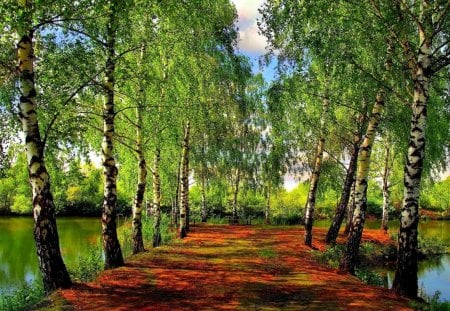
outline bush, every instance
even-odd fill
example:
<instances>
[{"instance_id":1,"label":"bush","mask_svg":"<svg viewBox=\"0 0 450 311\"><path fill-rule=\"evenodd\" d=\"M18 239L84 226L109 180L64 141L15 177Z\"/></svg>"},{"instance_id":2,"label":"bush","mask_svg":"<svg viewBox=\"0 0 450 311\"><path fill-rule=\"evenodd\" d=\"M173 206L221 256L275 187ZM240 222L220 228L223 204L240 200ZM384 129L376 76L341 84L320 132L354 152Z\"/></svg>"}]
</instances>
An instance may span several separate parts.
<instances>
[{"instance_id":1,"label":"bush","mask_svg":"<svg viewBox=\"0 0 450 311\"><path fill-rule=\"evenodd\" d=\"M285 215L279 214L271 218L271 224L276 225L297 225L302 223L303 221L303 215L299 213L296 214L294 213Z\"/></svg>"},{"instance_id":2,"label":"bush","mask_svg":"<svg viewBox=\"0 0 450 311\"><path fill-rule=\"evenodd\" d=\"M336 244L336 245L329 247L324 251L323 252L319 251L313 251L314 257L316 260L323 264L325 264L333 268L337 269L339 266L340 260L342 257L344 253L345 249L345 245Z\"/></svg>"},{"instance_id":3,"label":"bush","mask_svg":"<svg viewBox=\"0 0 450 311\"><path fill-rule=\"evenodd\" d=\"M446 246L443 241L439 238L434 236L432 237L424 237L420 234L418 237L418 244L419 254L425 258L440 255L446 253Z\"/></svg>"},{"instance_id":4,"label":"bush","mask_svg":"<svg viewBox=\"0 0 450 311\"><path fill-rule=\"evenodd\" d=\"M19 194L15 196L13 200L14 202L11 208L11 211L18 214L26 214L31 213L32 209L32 206L31 197L28 197L22 194Z\"/></svg>"},{"instance_id":5,"label":"bush","mask_svg":"<svg viewBox=\"0 0 450 311\"><path fill-rule=\"evenodd\" d=\"M355 276L365 283L372 285L379 286L385 286L387 282L385 280L381 275L374 271L370 269L364 268L358 268L356 269L355 270Z\"/></svg>"},{"instance_id":6,"label":"bush","mask_svg":"<svg viewBox=\"0 0 450 311\"><path fill-rule=\"evenodd\" d=\"M69 272L72 279L77 280L84 282L90 281L96 278L100 273L103 269L104 263L103 263L101 242L100 242L95 246L91 246L88 250L87 255L81 256L79 258L79 262L77 266L72 269L69 269Z\"/></svg>"},{"instance_id":7,"label":"bush","mask_svg":"<svg viewBox=\"0 0 450 311\"><path fill-rule=\"evenodd\" d=\"M428 296L421 287L420 289L419 287L419 296L422 297L425 302L419 301L411 301L410 306L416 310L433 311L446 311L450 310L450 302L446 301L439 301L440 295L441 293L438 291L435 292L433 296Z\"/></svg>"},{"instance_id":8,"label":"bush","mask_svg":"<svg viewBox=\"0 0 450 311\"><path fill-rule=\"evenodd\" d=\"M120 227L118 231L119 239L121 243L122 252L125 258L126 257L132 254L132 234L131 221L126 219L124 225ZM160 229L161 237L161 245L170 244L176 237L176 231L172 230L170 223L170 218L167 214L162 214L161 217ZM144 243L151 246L153 239L153 217L142 217L142 232Z\"/></svg>"},{"instance_id":9,"label":"bush","mask_svg":"<svg viewBox=\"0 0 450 311\"><path fill-rule=\"evenodd\" d=\"M13 291L9 293L3 293L0 297L0 310L8 311L29 310L44 297L44 291L42 285L39 281L37 281L31 284L25 284L20 288Z\"/></svg>"}]
</instances>

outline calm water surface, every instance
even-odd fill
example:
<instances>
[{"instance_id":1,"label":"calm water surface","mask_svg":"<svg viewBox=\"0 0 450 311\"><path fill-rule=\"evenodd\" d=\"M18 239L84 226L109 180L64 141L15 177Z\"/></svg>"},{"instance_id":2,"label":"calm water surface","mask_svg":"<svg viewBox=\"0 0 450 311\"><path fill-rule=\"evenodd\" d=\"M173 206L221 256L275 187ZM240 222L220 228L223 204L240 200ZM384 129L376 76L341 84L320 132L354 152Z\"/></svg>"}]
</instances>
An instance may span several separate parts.
<instances>
[{"instance_id":1,"label":"calm water surface","mask_svg":"<svg viewBox=\"0 0 450 311\"><path fill-rule=\"evenodd\" d=\"M446 254L436 259L420 261L419 263L418 282L419 288L428 296L433 296L437 290L440 292L440 301L450 301L450 254ZM422 219L419 223L419 233L427 238L435 237L443 241L450 251L450 221L423 221ZM372 229L377 229L381 227L381 221L376 220L374 221L366 221L365 227ZM386 273L387 281L389 287L392 287L392 283L394 275L394 270L385 270L381 272ZM393 221L390 225L389 232L390 236L398 233L398 221ZM328 228L331 222L327 220L316 221L315 225Z\"/></svg>"},{"instance_id":2,"label":"calm water surface","mask_svg":"<svg viewBox=\"0 0 450 311\"><path fill-rule=\"evenodd\" d=\"M4 292L19 287L25 283L29 283L35 280L39 277L38 263L33 237L33 219L30 217L0 217L0 292ZM77 265L80 256L86 253L90 246L94 246L100 241L101 227L100 218L82 218L75 217L71 218L59 218L57 221L60 238L61 250L66 264L69 269Z\"/></svg>"}]
</instances>

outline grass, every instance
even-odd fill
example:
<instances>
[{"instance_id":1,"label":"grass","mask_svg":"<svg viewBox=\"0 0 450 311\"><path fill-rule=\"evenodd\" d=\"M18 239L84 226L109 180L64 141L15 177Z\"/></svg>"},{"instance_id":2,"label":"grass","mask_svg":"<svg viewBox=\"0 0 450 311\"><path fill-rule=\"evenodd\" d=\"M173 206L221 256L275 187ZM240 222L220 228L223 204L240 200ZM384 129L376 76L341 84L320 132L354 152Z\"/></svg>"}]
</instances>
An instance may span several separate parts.
<instances>
[{"instance_id":1,"label":"grass","mask_svg":"<svg viewBox=\"0 0 450 311\"><path fill-rule=\"evenodd\" d=\"M29 310L44 297L44 291L41 283L37 281L31 284L26 284L10 293L2 293L0 297L0 310L8 311L25 310Z\"/></svg>"},{"instance_id":2,"label":"grass","mask_svg":"<svg viewBox=\"0 0 450 311\"><path fill-rule=\"evenodd\" d=\"M431 296L427 296L422 289L419 289L420 292L419 296L423 297L424 301L413 301L410 303L411 307L415 309L415 310L434 311L450 311L450 302L446 301L439 301L439 300L441 293L437 291Z\"/></svg>"},{"instance_id":3,"label":"grass","mask_svg":"<svg viewBox=\"0 0 450 311\"><path fill-rule=\"evenodd\" d=\"M361 245L359 253L360 258L362 258L362 263L360 263L355 270L355 276L359 278L362 281L370 285L383 286L385 285L385 279L378 273L372 270L370 257L375 256L380 256L382 253L382 246L377 245L373 243L366 242ZM333 246L329 247L323 252L317 251L313 251L314 258L321 263L329 266L335 269L337 269L345 251L345 245L340 245L338 244Z\"/></svg>"},{"instance_id":4,"label":"grass","mask_svg":"<svg viewBox=\"0 0 450 311\"><path fill-rule=\"evenodd\" d=\"M99 241L97 245L89 247L86 255L79 256L79 261L78 265L72 268L69 268L69 273L72 279L76 281L86 282L91 281L97 277L103 269L102 247Z\"/></svg>"},{"instance_id":5,"label":"grass","mask_svg":"<svg viewBox=\"0 0 450 311\"><path fill-rule=\"evenodd\" d=\"M276 257L277 255L275 251L271 249L263 249L258 252L258 256L263 259L266 260L272 259Z\"/></svg>"}]
</instances>

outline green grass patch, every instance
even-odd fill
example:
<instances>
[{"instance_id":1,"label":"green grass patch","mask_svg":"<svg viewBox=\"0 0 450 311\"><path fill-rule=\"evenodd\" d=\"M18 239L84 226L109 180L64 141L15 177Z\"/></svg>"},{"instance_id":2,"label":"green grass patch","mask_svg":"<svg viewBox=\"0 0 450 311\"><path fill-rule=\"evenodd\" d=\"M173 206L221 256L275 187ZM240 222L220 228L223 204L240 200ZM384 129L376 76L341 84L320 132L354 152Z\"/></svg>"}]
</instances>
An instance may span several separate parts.
<instances>
[{"instance_id":1,"label":"green grass patch","mask_svg":"<svg viewBox=\"0 0 450 311\"><path fill-rule=\"evenodd\" d=\"M258 256L263 259L267 260L275 258L277 255L275 251L271 249L263 249L258 252Z\"/></svg>"},{"instance_id":2,"label":"green grass patch","mask_svg":"<svg viewBox=\"0 0 450 311\"><path fill-rule=\"evenodd\" d=\"M2 293L0 297L0 310L8 311L12 311L31 310L34 305L44 298L44 292L42 284L38 281L31 284L26 284L19 288L9 293Z\"/></svg>"}]
</instances>

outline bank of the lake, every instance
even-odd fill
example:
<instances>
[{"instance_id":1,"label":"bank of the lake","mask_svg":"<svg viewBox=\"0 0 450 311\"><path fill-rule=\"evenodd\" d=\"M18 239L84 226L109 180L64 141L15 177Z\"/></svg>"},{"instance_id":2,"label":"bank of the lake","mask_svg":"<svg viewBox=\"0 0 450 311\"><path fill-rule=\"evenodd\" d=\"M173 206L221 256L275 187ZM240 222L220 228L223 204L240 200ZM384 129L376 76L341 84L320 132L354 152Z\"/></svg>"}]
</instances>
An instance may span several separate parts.
<instances>
[{"instance_id":1,"label":"bank of the lake","mask_svg":"<svg viewBox=\"0 0 450 311\"><path fill-rule=\"evenodd\" d=\"M450 301L450 252L443 255L428 259L419 261L418 279L418 283L422 296L432 297L437 291L440 292L439 301ZM429 239L434 238L443 242L446 246L448 251L450 251L450 221L446 220L426 220L422 219L419 223L419 234L424 237ZM394 275L394 267L381 267L378 271L386 276L388 288L392 287L392 283ZM370 229L381 229L381 221L372 219L366 221L365 228ZM398 231L398 221L392 220L387 234L391 237L396 235ZM330 220L321 220L316 222L316 227L328 228L330 224Z\"/></svg>"},{"instance_id":2,"label":"bank of the lake","mask_svg":"<svg viewBox=\"0 0 450 311\"><path fill-rule=\"evenodd\" d=\"M32 217L0 217L0 292L7 292L19 287L26 283L31 283L40 277L38 266L38 261L33 236L33 221ZM57 221L60 239L61 249L64 260L69 269L76 266L79 260L79 257L87 253L90 248L94 246L100 241L101 229L101 223L99 218L77 217L59 217Z\"/></svg>"}]
</instances>

